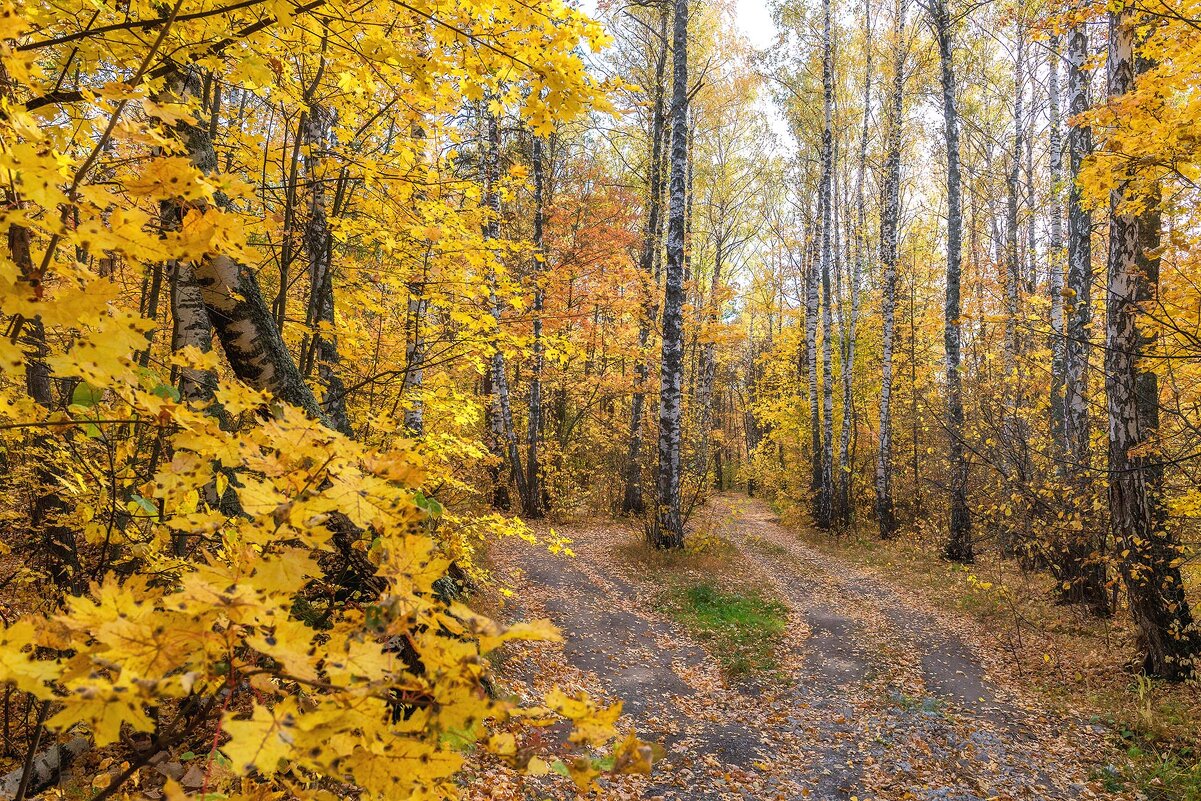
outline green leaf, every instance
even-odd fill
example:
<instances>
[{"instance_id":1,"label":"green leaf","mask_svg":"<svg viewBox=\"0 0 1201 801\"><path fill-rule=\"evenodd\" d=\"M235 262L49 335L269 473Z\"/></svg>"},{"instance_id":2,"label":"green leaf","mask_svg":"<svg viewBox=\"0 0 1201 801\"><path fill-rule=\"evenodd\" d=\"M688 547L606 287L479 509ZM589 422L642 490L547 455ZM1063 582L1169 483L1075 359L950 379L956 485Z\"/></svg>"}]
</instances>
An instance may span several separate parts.
<instances>
[{"instance_id":1,"label":"green leaf","mask_svg":"<svg viewBox=\"0 0 1201 801\"><path fill-rule=\"evenodd\" d=\"M442 505L436 500L432 498L428 498L423 492L418 491L414 493L413 500L416 506L426 512L429 517L435 519L441 516L443 511Z\"/></svg>"},{"instance_id":2,"label":"green leaf","mask_svg":"<svg viewBox=\"0 0 1201 801\"><path fill-rule=\"evenodd\" d=\"M91 386L85 382L81 382L77 384L72 393L71 404L87 408L96 405L100 400L103 394L103 390Z\"/></svg>"},{"instance_id":3,"label":"green leaf","mask_svg":"<svg viewBox=\"0 0 1201 801\"><path fill-rule=\"evenodd\" d=\"M181 396L177 388L168 384L159 384L151 391L155 395L164 398L169 398L174 401L178 402Z\"/></svg>"},{"instance_id":4,"label":"green leaf","mask_svg":"<svg viewBox=\"0 0 1201 801\"><path fill-rule=\"evenodd\" d=\"M469 751L474 750L475 743L478 739L478 734L474 725L464 728L455 728L445 731L442 735L442 741L454 749L461 751Z\"/></svg>"},{"instance_id":5,"label":"green leaf","mask_svg":"<svg viewBox=\"0 0 1201 801\"><path fill-rule=\"evenodd\" d=\"M153 516L158 516L158 509L154 502L138 494L133 494L130 500L148 515Z\"/></svg>"}]
</instances>

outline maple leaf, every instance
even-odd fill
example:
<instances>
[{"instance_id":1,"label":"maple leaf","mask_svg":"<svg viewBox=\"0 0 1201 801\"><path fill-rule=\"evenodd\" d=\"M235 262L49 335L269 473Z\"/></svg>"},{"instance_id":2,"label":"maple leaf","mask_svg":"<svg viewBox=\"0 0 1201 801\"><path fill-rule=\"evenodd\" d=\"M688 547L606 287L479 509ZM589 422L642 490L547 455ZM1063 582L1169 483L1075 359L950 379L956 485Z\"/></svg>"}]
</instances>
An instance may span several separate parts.
<instances>
[{"instance_id":1,"label":"maple leaf","mask_svg":"<svg viewBox=\"0 0 1201 801\"><path fill-rule=\"evenodd\" d=\"M321 574L319 566L309 551L301 548L283 548L276 554L257 561L250 583L265 593L290 596L300 590L312 578Z\"/></svg>"},{"instance_id":2,"label":"maple leaf","mask_svg":"<svg viewBox=\"0 0 1201 801\"><path fill-rule=\"evenodd\" d=\"M233 719L231 712L223 718L222 729L231 737L221 748L238 770L246 772L256 771L265 776L274 775L280 768L280 763L290 757L293 749L295 720L291 704L285 703L270 709L256 703L248 720Z\"/></svg>"},{"instance_id":3,"label":"maple leaf","mask_svg":"<svg viewBox=\"0 0 1201 801\"><path fill-rule=\"evenodd\" d=\"M34 658L32 651L36 643L38 630L31 619L22 619L0 630L0 681L12 684L23 691L39 697L46 692L48 683L57 679L62 671L60 665L55 661Z\"/></svg>"},{"instance_id":4,"label":"maple leaf","mask_svg":"<svg viewBox=\"0 0 1201 801\"><path fill-rule=\"evenodd\" d=\"M129 725L134 731L145 732L154 731L155 723L147 714L145 706L151 700L145 693L145 688L129 684L109 683L98 677L93 680L85 680L67 683L68 694L58 700L62 706L61 710L47 721L47 726L60 731L65 731L79 724L89 726L97 745L102 746L117 742L120 738L123 725Z\"/></svg>"},{"instance_id":5,"label":"maple leaf","mask_svg":"<svg viewBox=\"0 0 1201 801\"><path fill-rule=\"evenodd\" d=\"M246 642L251 647L279 662L286 674L295 678L314 682L319 680L318 664L319 656L314 640L316 632L306 624L292 619L281 619L271 624L271 632L261 631L247 637Z\"/></svg>"},{"instance_id":6,"label":"maple leaf","mask_svg":"<svg viewBox=\"0 0 1201 801\"><path fill-rule=\"evenodd\" d=\"M379 644L374 642L348 640L339 652L330 654L325 658L324 668L332 684L346 686L356 682L367 682L380 681L389 677L401 664L397 655L387 651Z\"/></svg>"},{"instance_id":7,"label":"maple leaf","mask_svg":"<svg viewBox=\"0 0 1201 801\"><path fill-rule=\"evenodd\" d=\"M613 738L617 734L615 724L621 714L622 704L618 702L606 707L596 704L587 692L582 692L576 697L569 696L556 686L546 694L545 700L548 707L571 721L573 726L569 739L573 742L600 745Z\"/></svg>"}]
</instances>

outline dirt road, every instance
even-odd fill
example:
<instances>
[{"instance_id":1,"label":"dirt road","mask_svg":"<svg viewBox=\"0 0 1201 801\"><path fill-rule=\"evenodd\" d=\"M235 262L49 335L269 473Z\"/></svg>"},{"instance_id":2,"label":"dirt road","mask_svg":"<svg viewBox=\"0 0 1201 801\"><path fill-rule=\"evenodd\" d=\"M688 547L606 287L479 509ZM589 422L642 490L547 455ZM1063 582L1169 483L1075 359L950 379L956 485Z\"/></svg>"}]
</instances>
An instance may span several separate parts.
<instances>
[{"instance_id":1,"label":"dirt road","mask_svg":"<svg viewBox=\"0 0 1201 801\"><path fill-rule=\"evenodd\" d=\"M637 532L610 521L559 529L573 540L574 559L526 548L507 547L497 563L510 567L520 614L549 616L565 631L566 644L533 648L514 657L501 669L513 686L536 692L556 683L623 700L628 718L643 738L663 741L669 755L651 779L623 779L613 791L626 797L676 799L897 799L949 800L1106 798L1098 778L1108 767L1089 755L1105 754L1106 731L1076 715L1056 715L1014 690L1003 670L987 670L981 648L955 619L924 609L916 600L853 567L803 544L761 501L722 494L703 511L699 527L732 543L739 577L787 603L790 623L777 650L781 666L772 676L738 682L724 681L715 658L654 607L668 578L627 555L636 550Z\"/></svg>"}]
</instances>

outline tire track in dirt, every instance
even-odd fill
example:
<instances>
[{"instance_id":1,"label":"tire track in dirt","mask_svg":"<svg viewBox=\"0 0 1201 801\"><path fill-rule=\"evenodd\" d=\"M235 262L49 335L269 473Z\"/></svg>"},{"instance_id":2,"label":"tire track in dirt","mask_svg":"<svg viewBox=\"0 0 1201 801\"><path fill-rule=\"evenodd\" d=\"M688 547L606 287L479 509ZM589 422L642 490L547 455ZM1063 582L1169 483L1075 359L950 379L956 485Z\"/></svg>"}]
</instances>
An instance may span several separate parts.
<instances>
[{"instance_id":1,"label":"tire track in dirt","mask_svg":"<svg viewBox=\"0 0 1201 801\"><path fill-rule=\"evenodd\" d=\"M1008 692L989 676L973 648L941 617L915 606L883 583L798 541L761 501L722 494L698 515L698 528L727 537L735 546L739 577L784 600L791 610L790 624L779 645L779 680L738 685L723 681L713 656L655 608L666 579L631 566L621 551L638 540L638 533L620 522L602 521L560 529L578 555L569 559L510 542L493 559L513 569L510 580L519 603L518 616L548 616L564 631L565 644L526 648L501 673L533 697L556 684L624 702L625 722L666 747L669 755L652 778L622 777L610 787L613 797L672 800L785 799L965 801L1104 798L1079 756L1097 746L1098 735L1075 721L1062 721Z\"/></svg>"},{"instance_id":2,"label":"tire track in dirt","mask_svg":"<svg viewBox=\"0 0 1201 801\"><path fill-rule=\"evenodd\" d=\"M868 768L855 776L856 786L838 788L832 799L875 792L882 798L956 799L1068 799L1103 797L1089 782L1090 767L1077 761L1082 750L1095 750L1098 732L1076 720L1062 720L991 681L977 652L942 618L913 606L891 588L838 559L812 549L776 521L775 515L762 501L724 494L712 500L712 511L725 522L724 533L770 576L777 589L809 622L815 633L805 644L806 662L831 679L829 687L841 692L867 691L874 701L859 720L858 750ZM858 660L859 683L836 683L836 671L820 667L825 661L840 667L848 653ZM816 705L829 704L826 694L818 690ZM802 686L802 697L816 695Z\"/></svg>"}]
</instances>

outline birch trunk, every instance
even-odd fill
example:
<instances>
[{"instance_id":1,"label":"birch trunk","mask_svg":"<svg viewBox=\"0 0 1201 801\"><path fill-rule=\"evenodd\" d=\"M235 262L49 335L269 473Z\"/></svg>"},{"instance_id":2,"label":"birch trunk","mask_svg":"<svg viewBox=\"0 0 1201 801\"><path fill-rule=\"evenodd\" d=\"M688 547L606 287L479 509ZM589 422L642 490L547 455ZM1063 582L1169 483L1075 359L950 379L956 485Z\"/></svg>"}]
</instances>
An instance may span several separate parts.
<instances>
[{"instance_id":1,"label":"birch trunk","mask_svg":"<svg viewBox=\"0 0 1201 801\"><path fill-rule=\"evenodd\" d=\"M407 286L408 297L406 322L409 332L407 337L405 357L406 361L402 392L408 404L404 414L404 427L409 436L419 438L424 435L424 403L421 395L423 384L423 364L426 352L425 331L425 315L426 307L424 274L422 280L409 282ZM428 248L424 263L428 267Z\"/></svg>"},{"instance_id":2,"label":"birch trunk","mask_svg":"<svg viewBox=\"0 0 1201 801\"><path fill-rule=\"evenodd\" d=\"M893 24L893 81L889 98L884 194L882 199L880 256L883 268L882 306L882 370L879 415L879 446L877 455L875 481L877 517L881 539L888 539L896 535L897 527L892 489L892 427L891 404L892 396L900 201L900 189L905 53L904 33L906 6L905 0L898 0Z\"/></svg>"},{"instance_id":3,"label":"birch trunk","mask_svg":"<svg viewBox=\"0 0 1201 801\"><path fill-rule=\"evenodd\" d=\"M402 381L401 395L405 400L404 427L409 436L420 439L424 434L424 400L422 393L424 382L424 363L426 356L426 335L425 320L428 301L425 295L433 244L427 241L422 260L422 272L420 278L407 282L405 371ZM423 126L415 124L412 128L412 136L416 143L424 143L425 133ZM424 197L424 192L420 192L418 197Z\"/></svg>"},{"instance_id":4,"label":"birch trunk","mask_svg":"<svg viewBox=\"0 0 1201 801\"><path fill-rule=\"evenodd\" d=\"M513 420L510 394L506 374L504 353L500 338L502 315L495 273L492 266L488 278L490 311L496 326L496 336L490 361L491 411L491 433L496 454L502 458L501 472L494 482L494 504L500 508L508 508L508 492L500 480L503 469L503 461L507 459L511 478L515 482L522 507L526 507L528 493ZM484 239L489 242L499 239L500 197L497 188L500 166L500 129L497 114L489 113L487 119L487 149L485 157L485 173L484 196L489 212L489 218L484 231Z\"/></svg>"},{"instance_id":5,"label":"birch trunk","mask_svg":"<svg viewBox=\"0 0 1201 801\"><path fill-rule=\"evenodd\" d=\"M1141 210L1130 209L1125 184L1112 192L1106 314L1106 386L1110 464L1108 497L1112 536L1123 552L1120 567L1144 656L1144 669L1153 676L1181 680L1193 675L1194 660L1201 654L1201 634L1196 630L1179 569L1182 551L1171 531L1167 530L1162 498L1163 467L1153 446L1159 423L1158 375L1144 358L1154 351L1156 332L1143 314L1146 307L1156 301L1159 277L1160 214L1157 197L1140 199ZM1151 66L1135 54L1136 15L1129 10L1110 12L1108 75L1108 92L1111 99L1132 91L1137 76Z\"/></svg>"},{"instance_id":6,"label":"birch trunk","mask_svg":"<svg viewBox=\"0 0 1201 801\"><path fill-rule=\"evenodd\" d=\"M962 401L960 318L961 314L962 200L959 143L959 124L956 106L956 82L954 70L951 19L946 0L934 0L931 10L940 57L940 80L943 97L943 117L947 164L947 253L944 342L946 377L948 450L950 466L949 532L943 555L950 561L969 563L974 561L970 514L967 504L968 466L963 438L964 415Z\"/></svg>"},{"instance_id":7,"label":"birch trunk","mask_svg":"<svg viewBox=\"0 0 1201 801\"><path fill-rule=\"evenodd\" d=\"M1079 177L1083 161L1092 148L1090 129L1077 122L1068 131L1069 166L1068 187L1068 270L1064 312L1066 329L1064 363L1064 434L1066 451L1079 472L1087 468L1090 460L1087 379L1091 310L1092 259L1091 250L1091 213L1084 207ZM1085 68L1089 55L1087 27L1080 23L1068 35L1066 66L1068 114L1073 117L1087 111L1089 73Z\"/></svg>"},{"instance_id":8,"label":"birch trunk","mask_svg":"<svg viewBox=\"0 0 1201 801\"><path fill-rule=\"evenodd\" d=\"M206 308L201 290L196 278L195 268L192 262L168 261L167 270L170 282L170 299L172 315L172 353L177 352L186 347L194 347L203 353L211 352L213 326ZM196 402L212 399L217 383L216 375L210 370L182 367L179 374L179 391L182 399ZM170 203L172 207L178 208L178 204Z\"/></svg>"},{"instance_id":9,"label":"birch trunk","mask_svg":"<svg viewBox=\"0 0 1201 801\"><path fill-rule=\"evenodd\" d=\"M822 448L821 410L818 393L817 329L820 311L819 276L820 253L816 255L811 251L820 251L821 233L826 224L824 217L826 213L819 189L815 227L811 243L803 257L806 293L805 306L805 341L803 355L803 366L806 372L810 414L811 468L810 490L817 492L821 486L822 472L821 452Z\"/></svg>"},{"instance_id":10,"label":"birch trunk","mask_svg":"<svg viewBox=\"0 0 1201 801\"><path fill-rule=\"evenodd\" d=\"M1059 81L1060 39L1058 34L1051 34L1048 50L1049 179L1050 183L1048 245L1048 289L1050 304L1051 348L1050 427L1054 451L1057 455L1057 473L1065 475L1063 459L1065 439L1064 432L1065 340L1063 247L1062 174L1062 154L1063 146L1060 115Z\"/></svg>"},{"instance_id":11,"label":"birch trunk","mask_svg":"<svg viewBox=\"0 0 1201 801\"><path fill-rule=\"evenodd\" d=\"M657 287L655 263L661 237L662 164L665 121L664 81L667 53L668 8L665 3L660 12L659 31L660 48L656 62L653 92L651 127L649 134L651 149L648 167L648 211L639 263L645 297L650 298ZM635 367L635 389L631 400L630 429L622 510L626 514L641 514L645 508L642 483L642 457L646 388L649 372L646 356L654 314L654 302L647 299L639 319L639 355Z\"/></svg>"},{"instance_id":12,"label":"birch trunk","mask_svg":"<svg viewBox=\"0 0 1201 801\"><path fill-rule=\"evenodd\" d=\"M702 343L697 398L699 417L698 424L700 439L696 462L698 475L702 483L708 472L712 423L713 417L712 408L714 387L716 375L716 343L709 341ZM717 304L717 297L720 285L724 256L724 232L716 236L713 272L711 276L709 296L703 316L704 327L709 329L710 339L713 328L719 323L719 310Z\"/></svg>"},{"instance_id":13,"label":"birch trunk","mask_svg":"<svg viewBox=\"0 0 1201 801\"><path fill-rule=\"evenodd\" d=\"M170 259L165 266L169 283L172 330L171 350L175 353L186 347L194 347L202 353L211 352L213 327L196 274L195 264ZM217 379L214 371L185 367L180 369L178 379L181 398L195 402L210 400L216 388ZM199 79L182 71L163 87L167 102L186 102L186 95L195 93L200 87ZM165 232L178 231L182 224L185 209L178 200L160 201L159 210L160 222ZM187 142L188 128L183 125L177 125L175 134Z\"/></svg>"},{"instance_id":14,"label":"birch trunk","mask_svg":"<svg viewBox=\"0 0 1201 801\"><path fill-rule=\"evenodd\" d=\"M1012 111L1013 133L1006 187L1006 219L1004 290L1005 304L1003 381L1003 433L1006 448L1016 448L1016 417L1018 413L1016 399L1017 324L1021 270L1019 246L1019 196L1020 166L1023 144L1023 129L1022 125L1024 81L1023 47L1019 37L1018 48L1014 63L1014 77L1015 85Z\"/></svg>"},{"instance_id":15,"label":"birch trunk","mask_svg":"<svg viewBox=\"0 0 1201 801\"><path fill-rule=\"evenodd\" d=\"M821 411L821 433L815 444L820 442L820 450L817 460L817 485L814 501L814 524L820 528L829 528L833 522L833 478L832 474L833 448L832 324L831 291L832 234L836 223L833 205L833 53L831 0L823 0L822 52L823 56L823 122L819 200L823 217L819 250L819 266L822 296L822 324L823 332L822 359L823 389ZM811 369L811 383L816 383L815 364ZM811 293L816 296L816 279ZM816 395L814 386L810 395ZM818 305L815 297L812 305Z\"/></svg>"},{"instance_id":16,"label":"birch trunk","mask_svg":"<svg viewBox=\"0 0 1201 801\"><path fill-rule=\"evenodd\" d=\"M1064 294L1064 417L1063 430L1065 459L1075 498L1087 497L1091 462L1088 391L1088 374L1092 311L1092 284L1091 213L1084 207L1079 176L1084 159L1092 149L1091 130L1077 123L1068 130L1069 170L1067 200L1068 231L1067 258L1067 283ZM1087 605L1100 615L1109 612L1108 576L1104 560L1105 536L1093 533L1094 527L1085 504L1071 502L1081 530L1067 532L1057 569L1063 600ZM1072 29L1068 36L1066 65L1068 114L1075 117L1088 109L1088 81L1090 73L1085 68L1089 55L1087 26L1081 24Z\"/></svg>"},{"instance_id":17,"label":"birch trunk","mask_svg":"<svg viewBox=\"0 0 1201 801\"><path fill-rule=\"evenodd\" d=\"M250 268L223 254L205 257L195 264L195 276L206 309L232 369L239 379L256 388L269 392L283 402L299 407L311 417L329 424L328 419L312 391L305 382L275 323L254 273ZM208 126L180 121L178 125L181 137L193 164L205 174L217 171L218 162ZM189 82L199 82L190 69L182 80ZM226 205L226 199L220 195L215 200L220 207Z\"/></svg>"},{"instance_id":18,"label":"birch trunk","mask_svg":"<svg viewBox=\"0 0 1201 801\"><path fill-rule=\"evenodd\" d=\"M658 548L679 548L683 546L684 535L680 509L681 447L681 421L683 342L685 190L687 158L688 64L688 0L675 0L673 28L673 84L671 114L671 145L667 256L662 324L662 355L660 383L657 502L656 518L652 527L652 542Z\"/></svg>"},{"instance_id":19,"label":"birch trunk","mask_svg":"<svg viewBox=\"0 0 1201 801\"><path fill-rule=\"evenodd\" d=\"M308 185L307 214L302 233L302 246L307 262L310 284L310 300L306 318L313 333L308 356L315 363L320 384L323 388L322 407L332 426L345 434L351 434L347 415L345 386L337 372L340 357L338 352L334 313L332 241L326 205L325 177L322 173L322 153L328 147L333 120L331 111L318 103L312 103L300 129L300 140L305 151L304 172Z\"/></svg>"},{"instance_id":20,"label":"birch trunk","mask_svg":"<svg viewBox=\"0 0 1201 801\"><path fill-rule=\"evenodd\" d=\"M1003 288L1005 305L1002 390L1001 395L1001 449L1005 478L1021 485L1024 473L1021 456L1019 378L1017 370L1019 344L1018 319L1022 279L1019 206L1021 162L1023 153L1024 54L1025 50L1020 18L1014 21L1018 28L1014 64L1014 90L1012 110L1013 129L1006 185L1005 239ZM1005 518L1000 528L1000 548L1006 556L1015 556L1019 550L1021 533L1018 528L1019 514Z\"/></svg>"}]
</instances>

